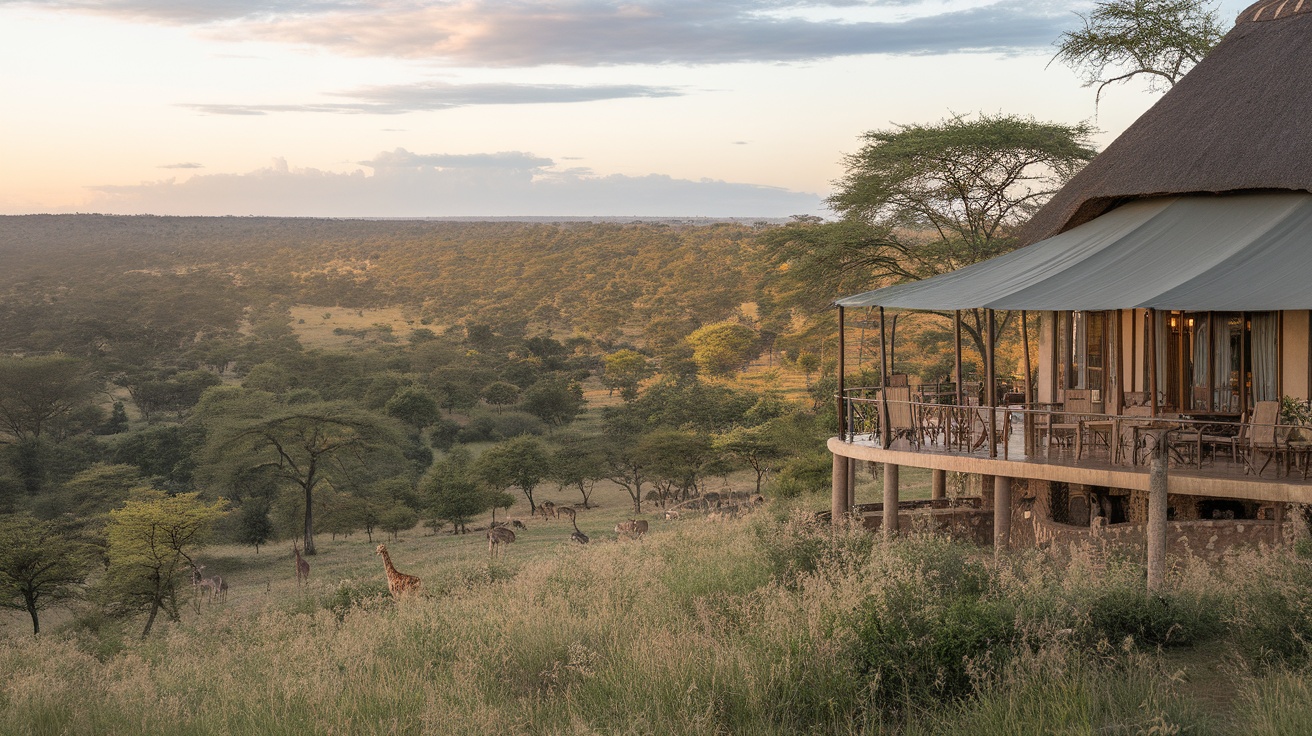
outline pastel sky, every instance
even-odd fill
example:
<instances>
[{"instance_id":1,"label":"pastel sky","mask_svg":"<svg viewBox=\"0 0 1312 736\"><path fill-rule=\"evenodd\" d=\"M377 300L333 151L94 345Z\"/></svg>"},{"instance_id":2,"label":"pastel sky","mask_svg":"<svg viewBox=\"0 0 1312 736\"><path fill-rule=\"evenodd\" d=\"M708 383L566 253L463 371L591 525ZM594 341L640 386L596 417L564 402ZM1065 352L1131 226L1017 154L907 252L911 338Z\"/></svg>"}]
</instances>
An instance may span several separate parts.
<instances>
[{"instance_id":1,"label":"pastel sky","mask_svg":"<svg viewBox=\"0 0 1312 736\"><path fill-rule=\"evenodd\" d=\"M1052 42L1091 4L1037 0L20 0L0 2L0 214L63 212L364 217L467 216L781 216L824 213L822 202L863 130L939 120L953 113L1017 113L1065 123L1091 120L1104 146L1158 97L1139 85L1113 87L1095 111L1093 91L1052 58ZM1247 3L1225 2L1218 6L1227 25Z\"/></svg>"}]
</instances>

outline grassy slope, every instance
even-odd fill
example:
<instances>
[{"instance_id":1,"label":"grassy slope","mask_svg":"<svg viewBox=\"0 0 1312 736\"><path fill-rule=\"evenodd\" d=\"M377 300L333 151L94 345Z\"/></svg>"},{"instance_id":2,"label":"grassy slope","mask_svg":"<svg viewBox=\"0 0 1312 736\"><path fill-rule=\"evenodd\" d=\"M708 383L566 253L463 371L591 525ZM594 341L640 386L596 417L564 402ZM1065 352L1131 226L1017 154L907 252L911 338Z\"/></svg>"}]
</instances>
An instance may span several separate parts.
<instances>
[{"instance_id":1,"label":"grassy slope","mask_svg":"<svg viewBox=\"0 0 1312 736\"><path fill-rule=\"evenodd\" d=\"M385 594L381 565L363 536L323 543L308 588L297 590L288 551L213 547L204 559L233 580L229 603L188 610L181 623L164 624L147 643L105 628L98 636L71 629L34 642L20 634L0 643L0 731L7 733L230 734L326 733L767 734L816 733L1035 734L1308 733L1307 681L1294 669L1249 678L1237 669L1230 636L1160 653L1154 646L1087 639L1101 619L1088 611L1123 599L1142 570L1115 560L1102 577L1091 575L1089 551L1063 562L1023 554L996 563L985 553L927 538L883 546L861 532L832 534L777 505L732 523L658 521L646 541L616 541L602 530L626 513L613 492L601 492L603 507L580 515L595 543L581 548L564 540L565 522L536 522L500 561L488 561L481 537L426 536L416 530L389 544L400 569L423 577L429 596L394 604ZM950 580L964 571L990 580L980 600L1012 610L1029 643L1009 660L972 665L976 696L947 704L913 698L901 707L871 696L869 666L884 656L906 656L902 668L962 642L932 629L926 644L903 640L904 652L870 652L869 612L881 610L885 626L939 620L959 597ZM1290 563L1282 557L1247 556L1218 571L1188 566L1178 572L1174 604L1186 625L1201 606L1218 606L1245 627L1258 625L1240 601L1245 580L1279 588ZM1218 663L1234 698L1219 715L1189 683L1201 663Z\"/></svg>"}]
</instances>

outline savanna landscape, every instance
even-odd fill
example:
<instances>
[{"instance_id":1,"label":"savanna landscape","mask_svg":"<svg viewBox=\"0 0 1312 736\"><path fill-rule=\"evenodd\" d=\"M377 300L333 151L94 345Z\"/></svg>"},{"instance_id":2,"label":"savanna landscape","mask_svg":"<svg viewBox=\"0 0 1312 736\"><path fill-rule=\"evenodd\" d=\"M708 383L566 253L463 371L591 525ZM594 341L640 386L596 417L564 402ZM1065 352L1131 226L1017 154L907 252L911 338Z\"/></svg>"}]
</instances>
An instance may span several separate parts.
<instances>
[{"instance_id":1,"label":"savanna landscape","mask_svg":"<svg viewBox=\"0 0 1312 736\"><path fill-rule=\"evenodd\" d=\"M910 382L983 381L987 354L1001 390L1031 385L1028 345L1040 331L1017 311L852 309L841 332L832 300L867 289L928 279L1013 251L1029 218L1098 155L1095 126L1000 112L891 124L862 133L819 217L565 217L499 218L196 216L73 214L0 214L0 734L726 734L1127 734L1312 734L1312 512L1290 503L1294 524L1276 543L1171 559L1162 587L1149 593L1143 550L1106 540L996 550L927 527L879 535L831 508L838 468L825 443L840 430L840 364L844 388ZM1198 0L1107 1L1081 7L1083 28L1058 37L1055 58L1098 91L1136 76L1169 88L1222 37L1216 9ZM398 147L361 166L418 166L412 178L289 169L285 161L256 178L417 187L428 177L473 169L498 197L522 194L533 175L562 191L583 181L598 191L671 185L669 177L595 176L585 166L543 175L555 162L526 153L416 155ZM482 82L449 107L511 104L507 89L537 104L683 96L675 87L541 85L500 89ZM201 115L259 118L281 114L415 114L379 86L305 106L177 103ZM884 499L882 466L856 463L855 503ZM931 470L903 467L901 500L930 499ZM952 472L945 491L952 501L981 495L981 477ZM453 92L446 82L424 86L424 100ZM146 186L101 190L126 198ZM705 192L734 188L704 179Z\"/></svg>"}]
</instances>

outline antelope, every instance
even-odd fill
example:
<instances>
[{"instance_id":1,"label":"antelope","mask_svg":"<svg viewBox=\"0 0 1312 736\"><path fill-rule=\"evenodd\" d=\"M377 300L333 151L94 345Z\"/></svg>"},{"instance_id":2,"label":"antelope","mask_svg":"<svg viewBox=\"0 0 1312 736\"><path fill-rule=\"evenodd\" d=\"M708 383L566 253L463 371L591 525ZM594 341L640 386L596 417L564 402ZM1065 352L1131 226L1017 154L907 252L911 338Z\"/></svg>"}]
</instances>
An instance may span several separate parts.
<instances>
[{"instance_id":1,"label":"antelope","mask_svg":"<svg viewBox=\"0 0 1312 736\"><path fill-rule=\"evenodd\" d=\"M635 537L640 538L649 530L649 523L645 520L629 520L617 523L615 527L615 532L619 535L627 534Z\"/></svg>"},{"instance_id":2,"label":"antelope","mask_svg":"<svg viewBox=\"0 0 1312 736\"><path fill-rule=\"evenodd\" d=\"M557 511L554 503L550 501L545 501L538 506L538 509L544 519L557 518Z\"/></svg>"},{"instance_id":3,"label":"antelope","mask_svg":"<svg viewBox=\"0 0 1312 736\"><path fill-rule=\"evenodd\" d=\"M576 519L576 513L575 509L569 506L558 506L553 509L557 517L567 517L573 524Z\"/></svg>"},{"instance_id":4,"label":"antelope","mask_svg":"<svg viewBox=\"0 0 1312 736\"><path fill-rule=\"evenodd\" d=\"M514 533L511 529L504 527L496 527L488 530L486 534L488 541L488 551L491 556L498 556L503 547L515 541L516 537Z\"/></svg>"}]
</instances>

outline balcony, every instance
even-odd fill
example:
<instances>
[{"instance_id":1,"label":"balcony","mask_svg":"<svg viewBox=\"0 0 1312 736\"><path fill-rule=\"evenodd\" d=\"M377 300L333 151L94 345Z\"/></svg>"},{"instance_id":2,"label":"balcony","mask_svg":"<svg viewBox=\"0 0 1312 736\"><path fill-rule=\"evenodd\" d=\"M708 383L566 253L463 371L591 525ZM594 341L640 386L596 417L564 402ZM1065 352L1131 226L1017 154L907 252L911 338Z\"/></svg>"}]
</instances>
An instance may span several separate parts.
<instances>
[{"instance_id":1,"label":"balcony","mask_svg":"<svg viewBox=\"0 0 1312 736\"><path fill-rule=\"evenodd\" d=\"M828 442L831 453L848 458L939 470L1147 491L1150 459L1157 446L1164 450L1168 461L1168 489L1169 493L1295 503L1312 503L1312 438L1307 429L1272 423L1239 422L1236 417L1205 413L1152 415L1149 407L1130 407L1115 415L1094 412L1087 406L1020 404L992 407L953 404L913 397L909 388L892 387L885 408L878 389L853 389L844 396L844 433Z\"/></svg>"}]
</instances>

